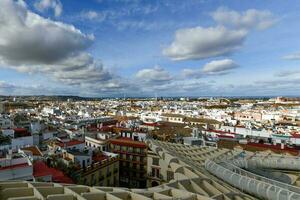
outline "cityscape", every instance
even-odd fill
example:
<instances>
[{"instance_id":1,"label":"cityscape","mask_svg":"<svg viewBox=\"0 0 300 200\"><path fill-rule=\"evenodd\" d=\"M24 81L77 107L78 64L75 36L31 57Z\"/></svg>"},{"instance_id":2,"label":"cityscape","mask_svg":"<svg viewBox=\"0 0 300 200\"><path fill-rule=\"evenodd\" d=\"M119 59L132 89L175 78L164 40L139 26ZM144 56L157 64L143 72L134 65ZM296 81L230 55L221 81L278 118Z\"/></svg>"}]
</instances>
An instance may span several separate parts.
<instances>
[{"instance_id":1,"label":"cityscape","mask_svg":"<svg viewBox=\"0 0 300 200\"><path fill-rule=\"evenodd\" d=\"M88 0L84 1L58 0L0 0L0 200L141 200L145 199L166 200L300 200L300 76L299 4L289 0L285 1L185 0Z\"/></svg>"}]
</instances>

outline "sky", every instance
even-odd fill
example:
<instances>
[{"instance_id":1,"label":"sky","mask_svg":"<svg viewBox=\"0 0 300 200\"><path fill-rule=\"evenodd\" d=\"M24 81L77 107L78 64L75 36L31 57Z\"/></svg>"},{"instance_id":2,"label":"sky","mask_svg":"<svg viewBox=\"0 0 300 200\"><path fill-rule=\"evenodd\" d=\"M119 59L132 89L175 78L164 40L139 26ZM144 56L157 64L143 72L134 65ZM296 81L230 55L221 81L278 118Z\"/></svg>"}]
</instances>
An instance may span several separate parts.
<instances>
[{"instance_id":1,"label":"sky","mask_svg":"<svg viewBox=\"0 0 300 200\"><path fill-rule=\"evenodd\" d=\"M0 95L74 95L90 97L124 97L185 96L199 97L204 96L299 96L300 82L300 3L290 0L261 1L257 0L136 0L0 0Z\"/></svg>"}]
</instances>

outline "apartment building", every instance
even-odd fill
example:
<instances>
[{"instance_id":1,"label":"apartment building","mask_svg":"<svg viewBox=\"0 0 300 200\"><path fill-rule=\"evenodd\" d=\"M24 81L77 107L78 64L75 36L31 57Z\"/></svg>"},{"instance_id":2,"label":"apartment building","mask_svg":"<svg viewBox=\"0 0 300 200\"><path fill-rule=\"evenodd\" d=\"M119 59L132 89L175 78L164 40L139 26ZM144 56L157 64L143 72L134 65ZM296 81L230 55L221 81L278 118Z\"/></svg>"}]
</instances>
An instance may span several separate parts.
<instances>
[{"instance_id":1,"label":"apartment building","mask_svg":"<svg viewBox=\"0 0 300 200\"><path fill-rule=\"evenodd\" d=\"M234 119L241 121L261 121L262 119L262 114L259 112L249 111L246 111L242 112L235 112L234 115Z\"/></svg>"},{"instance_id":2,"label":"apartment building","mask_svg":"<svg viewBox=\"0 0 300 200\"><path fill-rule=\"evenodd\" d=\"M87 148L96 149L103 151L107 151L108 147L108 139L109 139L115 136L111 133L105 132L87 132L85 135L85 144Z\"/></svg>"},{"instance_id":3,"label":"apartment building","mask_svg":"<svg viewBox=\"0 0 300 200\"><path fill-rule=\"evenodd\" d=\"M79 171L80 176L79 181L80 184L92 186L119 186L119 159L118 154L116 154L105 152L98 152L98 153L92 156L92 159L93 163L87 167L83 168Z\"/></svg>"},{"instance_id":4,"label":"apartment building","mask_svg":"<svg viewBox=\"0 0 300 200\"><path fill-rule=\"evenodd\" d=\"M7 151L10 149L14 150L12 151L16 151L20 148L29 146L33 146L33 137L31 133L24 128L15 128L13 129L8 129L2 130L1 138L3 138L0 142L0 149L6 151Z\"/></svg>"},{"instance_id":5,"label":"apartment building","mask_svg":"<svg viewBox=\"0 0 300 200\"><path fill-rule=\"evenodd\" d=\"M166 113L162 114L161 117L162 121L164 121L176 123L184 123L185 116L180 114Z\"/></svg>"},{"instance_id":6,"label":"apartment building","mask_svg":"<svg viewBox=\"0 0 300 200\"><path fill-rule=\"evenodd\" d=\"M76 171L77 180L75 181L80 184L92 186L119 186L119 155L114 153L97 151L92 152L90 151L83 151L83 152L76 150L69 150L64 152L63 153L63 161L68 167L75 166L75 168L71 168Z\"/></svg>"},{"instance_id":7,"label":"apartment building","mask_svg":"<svg viewBox=\"0 0 300 200\"><path fill-rule=\"evenodd\" d=\"M117 139L110 139L110 148L111 152L119 154L120 158L120 186L127 187L131 187L144 188L146 187L147 173L147 145L143 142L134 140L130 138L121 137Z\"/></svg>"}]
</instances>

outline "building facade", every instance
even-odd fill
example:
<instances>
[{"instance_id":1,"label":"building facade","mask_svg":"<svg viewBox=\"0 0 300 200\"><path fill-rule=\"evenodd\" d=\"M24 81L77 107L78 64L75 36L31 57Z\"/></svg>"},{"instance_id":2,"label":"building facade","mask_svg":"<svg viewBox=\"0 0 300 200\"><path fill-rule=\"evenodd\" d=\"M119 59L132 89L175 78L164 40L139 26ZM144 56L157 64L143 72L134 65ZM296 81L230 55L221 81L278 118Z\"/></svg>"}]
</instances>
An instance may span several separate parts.
<instances>
[{"instance_id":1,"label":"building facade","mask_svg":"<svg viewBox=\"0 0 300 200\"><path fill-rule=\"evenodd\" d=\"M144 142L132 140L131 138L126 138L122 137L117 139L110 139L110 150L114 153L119 154L120 158L120 186L127 187L146 188L147 172L147 146Z\"/></svg>"}]
</instances>

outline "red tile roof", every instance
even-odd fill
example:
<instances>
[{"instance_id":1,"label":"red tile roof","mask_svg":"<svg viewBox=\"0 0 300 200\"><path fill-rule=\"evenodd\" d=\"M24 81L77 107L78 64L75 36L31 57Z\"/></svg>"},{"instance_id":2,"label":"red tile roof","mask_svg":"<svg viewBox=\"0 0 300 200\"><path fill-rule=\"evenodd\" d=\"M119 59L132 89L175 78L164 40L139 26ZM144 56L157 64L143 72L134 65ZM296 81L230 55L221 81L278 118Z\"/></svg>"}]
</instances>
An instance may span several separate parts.
<instances>
[{"instance_id":1,"label":"red tile roof","mask_svg":"<svg viewBox=\"0 0 300 200\"><path fill-rule=\"evenodd\" d=\"M154 126L155 127L160 125L156 122L152 123L147 123L145 122L141 125L150 126Z\"/></svg>"},{"instance_id":2,"label":"red tile roof","mask_svg":"<svg viewBox=\"0 0 300 200\"><path fill-rule=\"evenodd\" d=\"M292 133L291 136L292 134L292 138L300 138L300 134L296 133Z\"/></svg>"},{"instance_id":3,"label":"red tile roof","mask_svg":"<svg viewBox=\"0 0 300 200\"><path fill-rule=\"evenodd\" d=\"M31 133L26 130L28 129L22 128L16 128L12 129L14 130L14 136L15 138L22 137L31 136Z\"/></svg>"},{"instance_id":4,"label":"red tile roof","mask_svg":"<svg viewBox=\"0 0 300 200\"><path fill-rule=\"evenodd\" d=\"M40 150L37 146L29 146L31 147L27 147L20 149L22 150L31 151L33 156L42 156L42 152Z\"/></svg>"},{"instance_id":5,"label":"red tile roof","mask_svg":"<svg viewBox=\"0 0 300 200\"><path fill-rule=\"evenodd\" d=\"M37 162L33 164L33 176L36 177L40 177L47 176L51 175L52 176L52 180L53 182L64 183L73 183L73 180L70 178L64 175L63 172L57 169L48 167L43 161L37 161Z\"/></svg>"},{"instance_id":6,"label":"red tile roof","mask_svg":"<svg viewBox=\"0 0 300 200\"><path fill-rule=\"evenodd\" d=\"M92 159L93 161L98 162L105 160L108 158L106 155L102 154L97 154L93 156Z\"/></svg>"},{"instance_id":7,"label":"red tile roof","mask_svg":"<svg viewBox=\"0 0 300 200\"><path fill-rule=\"evenodd\" d=\"M120 137L122 138L115 139L111 139L110 142L115 145L126 146L138 148L147 148L147 146L144 142L136 141L135 141L130 138Z\"/></svg>"},{"instance_id":8,"label":"red tile roof","mask_svg":"<svg viewBox=\"0 0 300 200\"><path fill-rule=\"evenodd\" d=\"M281 149L281 145L279 144L275 145L271 144L267 144L257 143L249 142L251 143L247 143L247 145L259 147L269 149L280 150L284 151L293 152L299 153L300 151L295 148L288 147L285 145L283 149Z\"/></svg>"},{"instance_id":9,"label":"red tile roof","mask_svg":"<svg viewBox=\"0 0 300 200\"><path fill-rule=\"evenodd\" d=\"M70 147L68 146L73 146L78 145L84 143L84 141L74 140L70 140L72 141L64 142L58 142L57 145L63 148L65 146Z\"/></svg>"},{"instance_id":10,"label":"red tile roof","mask_svg":"<svg viewBox=\"0 0 300 200\"><path fill-rule=\"evenodd\" d=\"M218 134L216 135L220 138L236 138L232 135L226 135Z\"/></svg>"}]
</instances>

